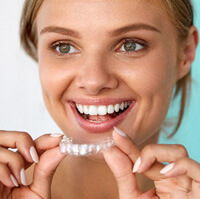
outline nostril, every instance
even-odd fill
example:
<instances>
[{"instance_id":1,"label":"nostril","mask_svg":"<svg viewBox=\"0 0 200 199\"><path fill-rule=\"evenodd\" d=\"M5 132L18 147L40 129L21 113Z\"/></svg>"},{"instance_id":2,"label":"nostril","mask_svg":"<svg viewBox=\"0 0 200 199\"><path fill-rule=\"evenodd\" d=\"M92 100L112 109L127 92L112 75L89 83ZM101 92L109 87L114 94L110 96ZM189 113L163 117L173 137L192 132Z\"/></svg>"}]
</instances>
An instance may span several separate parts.
<instances>
[{"instance_id":1,"label":"nostril","mask_svg":"<svg viewBox=\"0 0 200 199\"><path fill-rule=\"evenodd\" d=\"M96 95L106 89L113 89L117 87L118 85L118 80L112 71L110 71L109 67L102 58L100 59L97 57L93 58L92 57L90 61L88 57L82 65L79 71L77 71L76 82L77 87L83 89L84 89L91 95Z\"/></svg>"},{"instance_id":2,"label":"nostril","mask_svg":"<svg viewBox=\"0 0 200 199\"><path fill-rule=\"evenodd\" d=\"M108 74L103 76L103 75L99 73L93 74L87 73L89 74L82 74L80 78L79 76L76 81L77 81L76 86L82 89L84 89L91 95L96 95L103 91L104 90L110 89L114 89L117 88L118 84L118 80L115 77Z\"/></svg>"}]
</instances>

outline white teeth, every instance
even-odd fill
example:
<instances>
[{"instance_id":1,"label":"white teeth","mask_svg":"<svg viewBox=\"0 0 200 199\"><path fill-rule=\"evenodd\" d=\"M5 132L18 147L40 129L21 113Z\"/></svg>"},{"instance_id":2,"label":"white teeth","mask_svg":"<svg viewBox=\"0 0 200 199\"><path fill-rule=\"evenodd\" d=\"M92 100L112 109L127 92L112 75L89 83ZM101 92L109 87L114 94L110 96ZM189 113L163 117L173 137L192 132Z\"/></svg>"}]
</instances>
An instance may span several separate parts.
<instances>
[{"instance_id":1,"label":"white teeth","mask_svg":"<svg viewBox=\"0 0 200 199\"><path fill-rule=\"evenodd\" d=\"M115 112L119 112L120 105L118 104L117 104L114 106Z\"/></svg>"},{"instance_id":2,"label":"white teeth","mask_svg":"<svg viewBox=\"0 0 200 199\"><path fill-rule=\"evenodd\" d=\"M108 113L109 114L110 114L114 113L115 109L114 111L114 106L113 105L109 105L107 109Z\"/></svg>"},{"instance_id":3,"label":"white teeth","mask_svg":"<svg viewBox=\"0 0 200 199\"><path fill-rule=\"evenodd\" d=\"M118 111L123 110L129 106L131 102L129 101L125 101L127 102L122 102L121 104L109 105L108 106L104 105L94 106L96 105L86 105L76 104L76 106L78 110L82 115L83 113L87 115L87 114L92 115L102 115L102 116L107 114L111 114L115 112L120 112Z\"/></svg>"},{"instance_id":4,"label":"white teeth","mask_svg":"<svg viewBox=\"0 0 200 199\"><path fill-rule=\"evenodd\" d=\"M127 108L128 104L127 100L124 104L124 107Z\"/></svg>"},{"instance_id":5,"label":"white teeth","mask_svg":"<svg viewBox=\"0 0 200 199\"><path fill-rule=\"evenodd\" d=\"M102 105L98 107L98 115L106 115L107 113L107 108L104 104L102 107Z\"/></svg>"},{"instance_id":6,"label":"white teeth","mask_svg":"<svg viewBox=\"0 0 200 199\"><path fill-rule=\"evenodd\" d=\"M97 112L97 107L95 105L91 105L90 107L89 105L89 115L97 115L98 111Z\"/></svg>"},{"instance_id":7,"label":"white teeth","mask_svg":"<svg viewBox=\"0 0 200 199\"><path fill-rule=\"evenodd\" d=\"M76 106L80 113L83 114L84 110L83 112L83 106L81 105L76 104Z\"/></svg>"},{"instance_id":8,"label":"white teeth","mask_svg":"<svg viewBox=\"0 0 200 199\"><path fill-rule=\"evenodd\" d=\"M123 110L124 110L124 103L123 101L120 105L120 109Z\"/></svg>"},{"instance_id":9,"label":"white teeth","mask_svg":"<svg viewBox=\"0 0 200 199\"><path fill-rule=\"evenodd\" d=\"M89 114L89 110L88 106L84 105L83 108L84 115L85 114ZM79 107L81 106L83 105L79 105ZM78 110L79 110L79 109L78 108Z\"/></svg>"}]
</instances>

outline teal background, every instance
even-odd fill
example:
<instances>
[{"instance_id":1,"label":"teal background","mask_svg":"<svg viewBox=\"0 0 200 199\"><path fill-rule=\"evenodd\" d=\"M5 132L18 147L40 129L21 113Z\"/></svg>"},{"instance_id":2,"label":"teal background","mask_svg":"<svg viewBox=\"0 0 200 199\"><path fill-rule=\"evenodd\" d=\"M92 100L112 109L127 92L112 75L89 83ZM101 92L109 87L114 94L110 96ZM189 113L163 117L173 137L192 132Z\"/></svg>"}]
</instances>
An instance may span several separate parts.
<instances>
[{"instance_id":1,"label":"teal background","mask_svg":"<svg viewBox=\"0 0 200 199\"><path fill-rule=\"evenodd\" d=\"M177 132L175 136L169 139L167 138L166 133L165 131L162 131L160 138L160 143L168 143L172 144L176 143L184 145L187 149L190 156L192 158L199 162L200 162L200 43L197 49L195 62L192 65L192 80L193 78L191 97L189 102L180 128ZM200 0L193 0L194 5L195 17L195 24L200 32ZM171 107L168 114L168 118L174 119L174 117L177 113L179 105L179 100L175 100L177 101L172 102Z\"/></svg>"}]
</instances>

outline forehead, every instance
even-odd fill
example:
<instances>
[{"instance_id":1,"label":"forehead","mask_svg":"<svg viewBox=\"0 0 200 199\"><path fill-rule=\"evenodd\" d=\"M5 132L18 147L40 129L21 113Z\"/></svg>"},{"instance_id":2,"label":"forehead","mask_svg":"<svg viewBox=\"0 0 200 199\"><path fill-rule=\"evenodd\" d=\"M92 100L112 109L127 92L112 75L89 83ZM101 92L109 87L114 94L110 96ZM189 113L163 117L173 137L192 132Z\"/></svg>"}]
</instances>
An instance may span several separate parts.
<instances>
[{"instance_id":1,"label":"forehead","mask_svg":"<svg viewBox=\"0 0 200 199\"><path fill-rule=\"evenodd\" d=\"M89 32L90 30L94 31L95 29L100 30L110 30L127 25L133 23L147 23L154 26L159 28L160 30L168 28L172 25L167 14L165 12L161 3L153 3L153 0L44 0L40 9L39 10L37 18L37 26L39 31L46 26L65 26L82 31L86 30Z\"/></svg>"}]
</instances>

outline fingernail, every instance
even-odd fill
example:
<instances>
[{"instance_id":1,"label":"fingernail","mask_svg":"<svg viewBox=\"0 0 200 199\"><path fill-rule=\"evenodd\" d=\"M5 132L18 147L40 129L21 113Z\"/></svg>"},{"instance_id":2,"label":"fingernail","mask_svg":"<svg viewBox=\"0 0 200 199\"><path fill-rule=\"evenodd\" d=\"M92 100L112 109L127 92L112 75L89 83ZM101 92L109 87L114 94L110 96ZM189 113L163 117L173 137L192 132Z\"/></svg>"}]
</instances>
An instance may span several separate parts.
<instances>
[{"instance_id":1,"label":"fingernail","mask_svg":"<svg viewBox=\"0 0 200 199\"><path fill-rule=\"evenodd\" d=\"M127 135L122 131L116 127L114 127L115 132L124 137L127 137Z\"/></svg>"},{"instance_id":2,"label":"fingernail","mask_svg":"<svg viewBox=\"0 0 200 199\"><path fill-rule=\"evenodd\" d=\"M31 146L30 150L30 154L32 158L32 159L35 163L39 163L39 159L38 155L34 146Z\"/></svg>"},{"instance_id":3,"label":"fingernail","mask_svg":"<svg viewBox=\"0 0 200 199\"><path fill-rule=\"evenodd\" d=\"M18 187L19 187L19 184L18 184L16 179L15 178L12 174L10 174L10 178L15 186Z\"/></svg>"},{"instance_id":4,"label":"fingernail","mask_svg":"<svg viewBox=\"0 0 200 199\"><path fill-rule=\"evenodd\" d=\"M133 169L133 173L136 173L138 170L141 163L141 159L142 158L138 157L134 165Z\"/></svg>"},{"instance_id":5,"label":"fingernail","mask_svg":"<svg viewBox=\"0 0 200 199\"><path fill-rule=\"evenodd\" d=\"M24 169L21 169L20 173L21 183L25 186L27 186L27 183L25 171Z\"/></svg>"},{"instance_id":6,"label":"fingernail","mask_svg":"<svg viewBox=\"0 0 200 199\"><path fill-rule=\"evenodd\" d=\"M161 174L164 174L168 172L172 169L173 169L174 165L174 163L171 163L169 164L162 169L160 171Z\"/></svg>"},{"instance_id":7,"label":"fingernail","mask_svg":"<svg viewBox=\"0 0 200 199\"><path fill-rule=\"evenodd\" d=\"M49 135L52 137L57 138L58 138L64 135L60 133L53 133Z\"/></svg>"}]
</instances>

